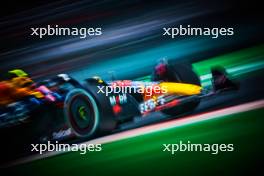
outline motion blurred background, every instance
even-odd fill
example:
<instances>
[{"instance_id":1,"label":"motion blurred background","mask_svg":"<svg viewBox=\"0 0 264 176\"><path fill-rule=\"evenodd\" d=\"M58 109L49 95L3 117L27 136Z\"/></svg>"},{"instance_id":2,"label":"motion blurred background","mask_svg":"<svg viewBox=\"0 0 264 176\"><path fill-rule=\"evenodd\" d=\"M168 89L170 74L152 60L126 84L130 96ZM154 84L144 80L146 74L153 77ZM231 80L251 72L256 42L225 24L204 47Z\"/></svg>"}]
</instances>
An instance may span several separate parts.
<instances>
[{"instance_id":1,"label":"motion blurred background","mask_svg":"<svg viewBox=\"0 0 264 176\"><path fill-rule=\"evenodd\" d=\"M261 10L254 2L211 1L195 1L191 0L167 1L117 1L113 0L99 1L90 0L73 2L68 0L56 1L26 1L19 3L11 0L1 6L0 31L1 40L0 55L0 69L2 73L10 69L19 68L25 69L36 79L54 75L63 72L70 73L76 77L82 79L92 75L99 75L106 79L110 72L115 72L118 77L136 76L148 73L160 58L190 62L195 62L226 53L261 44L263 40L263 21ZM81 39L77 36L46 36L40 40L37 36L31 36L31 27L45 27L56 24L60 27L102 27L103 35L95 37L94 36ZM180 24L195 27L234 27L234 36L221 36L214 40L209 36L179 36L173 39L162 35L164 27L179 27Z\"/></svg>"}]
</instances>

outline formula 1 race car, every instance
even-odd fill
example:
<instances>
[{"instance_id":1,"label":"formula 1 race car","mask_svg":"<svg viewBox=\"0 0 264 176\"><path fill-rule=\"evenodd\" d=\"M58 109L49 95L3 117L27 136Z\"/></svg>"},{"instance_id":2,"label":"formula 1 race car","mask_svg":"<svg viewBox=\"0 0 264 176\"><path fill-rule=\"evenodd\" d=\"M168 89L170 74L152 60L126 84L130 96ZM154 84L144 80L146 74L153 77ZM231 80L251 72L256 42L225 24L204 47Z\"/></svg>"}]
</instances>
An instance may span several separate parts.
<instances>
[{"instance_id":1,"label":"formula 1 race car","mask_svg":"<svg viewBox=\"0 0 264 176\"><path fill-rule=\"evenodd\" d=\"M238 89L237 85L227 77L224 69L218 68L212 69L212 78L213 88L209 90L201 87L199 78L190 67L184 64L170 64L163 62L156 66L151 76L151 80L119 80L105 81L97 77L87 78L83 84L66 74L61 74L53 78L35 83L35 90L44 96L26 96L1 108L0 117L0 134L17 141L25 142L25 136L32 142L58 141L76 138L91 138L118 130L121 125L129 122L134 123L134 119L140 117L146 118L153 112L159 111L172 117L185 113L190 112L198 106L201 99L205 97L215 95L223 91ZM16 138L18 133L21 137L20 139Z\"/></svg>"}]
</instances>

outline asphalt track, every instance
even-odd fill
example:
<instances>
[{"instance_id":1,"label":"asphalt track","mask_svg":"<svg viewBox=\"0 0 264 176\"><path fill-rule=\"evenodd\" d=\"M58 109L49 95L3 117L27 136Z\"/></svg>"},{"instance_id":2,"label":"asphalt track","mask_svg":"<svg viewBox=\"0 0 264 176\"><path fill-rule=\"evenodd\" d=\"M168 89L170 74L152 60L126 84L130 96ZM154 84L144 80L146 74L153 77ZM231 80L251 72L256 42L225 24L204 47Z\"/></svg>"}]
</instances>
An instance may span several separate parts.
<instances>
[{"instance_id":1,"label":"asphalt track","mask_svg":"<svg viewBox=\"0 0 264 176\"><path fill-rule=\"evenodd\" d=\"M133 129L102 137L85 142L80 144L105 144L114 142L127 139L144 135L163 131L192 124L214 119L223 118L223 117L245 112L259 109L264 108L264 98L263 100L259 100L239 105L233 106L212 111L190 115L183 117L163 122L145 126ZM5 166L13 166L27 163L47 158L56 156L67 153L62 151L61 152L55 151L57 152L49 152L42 155L37 154L29 157L22 158Z\"/></svg>"},{"instance_id":2,"label":"asphalt track","mask_svg":"<svg viewBox=\"0 0 264 176\"><path fill-rule=\"evenodd\" d=\"M118 174L124 174L129 175L154 173L159 175L170 174L211 174L215 175L232 174L255 174L260 171L262 159L260 154L263 147L262 134L263 136L263 100L230 107L198 115L189 116L185 118L180 119L140 128L90 141L94 143L98 142L103 143L103 151L81 155L77 152L71 152L23 164L6 168L8 172L26 174L34 172L40 175L54 175L61 174L66 175L85 174L93 175ZM162 151L162 145L178 143L181 140L186 142L216 144L214 143L234 144L235 148L234 152L221 152L215 155L208 152L178 152L174 155Z\"/></svg>"}]
</instances>

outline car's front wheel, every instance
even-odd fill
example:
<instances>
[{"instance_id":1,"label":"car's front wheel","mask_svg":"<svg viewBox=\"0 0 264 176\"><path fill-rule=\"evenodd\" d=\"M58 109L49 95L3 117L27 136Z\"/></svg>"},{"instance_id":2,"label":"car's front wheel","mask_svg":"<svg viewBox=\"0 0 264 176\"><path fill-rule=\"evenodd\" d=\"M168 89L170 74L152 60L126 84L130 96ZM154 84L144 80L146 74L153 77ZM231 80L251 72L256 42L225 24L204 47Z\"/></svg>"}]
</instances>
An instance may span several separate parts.
<instances>
[{"instance_id":1,"label":"car's front wheel","mask_svg":"<svg viewBox=\"0 0 264 176\"><path fill-rule=\"evenodd\" d=\"M90 137L94 135L98 127L100 114L99 115L99 110L96 102L92 95L86 91L78 88L78 89L71 90L67 95L65 99L64 106L64 114L66 118L67 123L72 130L75 135L79 137Z\"/></svg>"}]
</instances>

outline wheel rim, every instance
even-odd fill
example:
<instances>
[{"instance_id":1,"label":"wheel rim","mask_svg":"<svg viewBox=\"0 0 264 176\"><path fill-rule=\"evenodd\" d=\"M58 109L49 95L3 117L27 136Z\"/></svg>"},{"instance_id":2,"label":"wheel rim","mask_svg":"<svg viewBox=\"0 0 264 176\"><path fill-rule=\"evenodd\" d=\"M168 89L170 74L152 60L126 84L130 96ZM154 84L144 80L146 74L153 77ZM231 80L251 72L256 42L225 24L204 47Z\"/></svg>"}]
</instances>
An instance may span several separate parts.
<instances>
[{"instance_id":1,"label":"wheel rim","mask_svg":"<svg viewBox=\"0 0 264 176\"><path fill-rule=\"evenodd\" d=\"M82 119L86 120L88 118L86 117L87 113L85 109L85 106L80 106L78 109L79 114Z\"/></svg>"},{"instance_id":2,"label":"wheel rim","mask_svg":"<svg viewBox=\"0 0 264 176\"><path fill-rule=\"evenodd\" d=\"M94 111L93 113L91 102L84 96L77 96L73 98L69 106L70 108L70 112L71 122L74 124L75 128L79 129L80 131L89 128L89 127L93 122L94 124Z\"/></svg>"}]
</instances>

